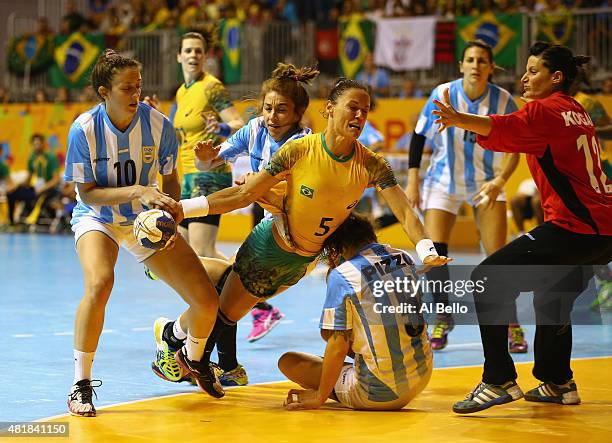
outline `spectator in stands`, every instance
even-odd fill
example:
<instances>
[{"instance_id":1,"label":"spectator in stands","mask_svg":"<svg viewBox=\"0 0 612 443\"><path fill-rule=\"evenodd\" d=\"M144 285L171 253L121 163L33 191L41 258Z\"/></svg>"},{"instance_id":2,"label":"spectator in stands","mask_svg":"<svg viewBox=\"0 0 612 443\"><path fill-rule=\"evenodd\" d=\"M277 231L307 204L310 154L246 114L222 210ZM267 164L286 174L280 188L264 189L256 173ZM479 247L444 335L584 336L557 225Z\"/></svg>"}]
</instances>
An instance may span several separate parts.
<instances>
[{"instance_id":1,"label":"spectator in stands","mask_svg":"<svg viewBox=\"0 0 612 443\"><path fill-rule=\"evenodd\" d=\"M0 201L9 193L13 192L16 186L15 185L11 178L9 165L4 155L4 145L0 143Z\"/></svg>"},{"instance_id":2,"label":"spectator in stands","mask_svg":"<svg viewBox=\"0 0 612 443\"><path fill-rule=\"evenodd\" d=\"M74 0L66 0L65 6L64 8L66 12L62 19L61 29L61 33L66 34L70 34L79 30L83 24L86 20L84 16L77 10Z\"/></svg>"},{"instance_id":3,"label":"spectator in stands","mask_svg":"<svg viewBox=\"0 0 612 443\"><path fill-rule=\"evenodd\" d=\"M59 171L57 157L46 150L45 137L40 134L36 133L31 136L32 153L28 161L28 173L27 178L24 183L16 187L12 192L7 194L9 210L9 220L10 224L14 224L14 214L16 203L20 201L24 203L25 210L27 215L33 208L38 198L52 198L58 195Z\"/></svg>"},{"instance_id":4,"label":"spectator in stands","mask_svg":"<svg viewBox=\"0 0 612 443\"><path fill-rule=\"evenodd\" d=\"M48 103L49 101L46 92L43 88L39 88L35 90L34 98L34 102L38 104L43 103Z\"/></svg>"},{"instance_id":5,"label":"spectator in stands","mask_svg":"<svg viewBox=\"0 0 612 443\"><path fill-rule=\"evenodd\" d=\"M480 11L475 1L471 0L465 0L458 5L456 5L456 2L447 0L446 4L451 4L453 9L456 13L458 15L468 16L471 15L475 16L480 14Z\"/></svg>"},{"instance_id":6,"label":"spectator in stands","mask_svg":"<svg viewBox=\"0 0 612 443\"><path fill-rule=\"evenodd\" d=\"M457 11L457 8L455 0L445 0L441 9L442 13L442 16L447 19L453 19L457 13L458 16L459 15L464 15L459 11ZM469 0L467 1L469 4Z\"/></svg>"},{"instance_id":7,"label":"spectator in stands","mask_svg":"<svg viewBox=\"0 0 612 443\"><path fill-rule=\"evenodd\" d=\"M602 89L601 93L607 95L612 95L612 77L607 77L602 83Z\"/></svg>"},{"instance_id":8,"label":"spectator in stands","mask_svg":"<svg viewBox=\"0 0 612 443\"><path fill-rule=\"evenodd\" d=\"M518 231L518 236L525 234L525 220L535 218L538 225L544 223L543 212L539 192L532 177L521 181L516 194L510 199L510 204L512 215Z\"/></svg>"},{"instance_id":9,"label":"spectator in stands","mask_svg":"<svg viewBox=\"0 0 612 443\"><path fill-rule=\"evenodd\" d=\"M275 6L276 13L276 17L281 20L289 22L293 25L298 25L299 21L296 7L293 1L289 0L278 0Z\"/></svg>"},{"instance_id":10,"label":"spectator in stands","mask_svg":"<svg viewBox=\"0 0 612 443\"><path fill-rule=\"evenodd\" d=\"M97 101L97 97L91 85L86 85L79 93L78 98L78 102L83 103L92 103Z\"/></svg>"},{"instance_id":11,"label":"spectator in stands","mask_svg":"<svg viewBox=\"0 0 612 443\"><path fill-rule=\"evenodd\" d=\"M371 87L375 98L388 97L389 93L390 80L389 75L384 69L378 67L374 64L373 55L372 53L367 53L364 59L364 66L361 72L357 73L356 80Z\"/></svg>"},{"instance_id":12,"label":"spectator in stands","mask_svg":"<svg viewBox=\"0 0 612 443\"><path fill-rule=\"evenodd\" d=\"M411 0L387 0L385 7L385 17L404 17L410 15ZM412 3L416 2L413 0Z\"/></svg>"},{"instance_id":13,"label":"spectator in stands","mask_svg":"<svg viewBox=\"0 0 612 443\"><path fill-rule=\"evenodd\" d=\"M57 103L69 103L70 101L69 91L67 87L59 87L61 88L57 88L54 102Z\"/></svg>"},{"instance_id":14,"label":"spectator in stands","mask_svg":"<svg viewBox=\"0 0 612 443\"><path fill-rule=\"evenodd\" d=\"M54 35L53 31L50 27L47 17L39 17L38 19L38 23L37 34L42 36L45 37L50 37Z\"/></svg>"},{"instance_id":15,"label":"spectator in stands","mask_svg":"<svg viewBox=\"0 0 612 443\"><path fill-rule=\"evenodd\" d=\"M9 103L10 101L10 96L9 92L7 88L3 86L0 86L0 103Z\"/></svg>"},{"instance_id":16,"label":"spectator in stands","mask_svg":"<svg viewBox=\"0 0 612 443\"><path fill-rule=\"evenodd\" d=\"M414 98L420 98L424 96L423 90L417 87L415 81L409 78L405 78L402 84L402 87L397 97L403 99Z\"/></svg>"}]
</instances>

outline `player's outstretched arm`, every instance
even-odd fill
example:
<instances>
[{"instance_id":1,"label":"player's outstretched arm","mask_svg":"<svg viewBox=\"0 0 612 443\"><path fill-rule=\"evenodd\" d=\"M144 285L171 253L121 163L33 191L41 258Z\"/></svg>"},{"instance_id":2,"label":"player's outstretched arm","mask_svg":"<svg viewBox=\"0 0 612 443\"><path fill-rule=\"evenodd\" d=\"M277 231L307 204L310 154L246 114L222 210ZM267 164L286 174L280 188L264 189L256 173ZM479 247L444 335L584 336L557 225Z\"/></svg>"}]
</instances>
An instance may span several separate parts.
<instances>
[{"instance_id":1,"label":"player's outstretched arm","mask_svg":"<svg viewBox=\"0 0 612 443\"><path fill-rule=\"evenodd\" d=\"M212 194L206 197L202 196L180 201L184 218L201 217L211 214L223 214L248 205L254 202L280 181L284 180L287 174L278 174L274 177L265 170L259 172L241 185L223 189ZM183 217L179 217L177 223L181 221Z\"/></svg>"},{"instance_id":2,"label":"player's outstretched arm","mask_svg":"<svg viewBox=\"0 0 612 443\"><path fill-rule=\"evenodd\" d=\"M441 132L446 128L455 126L484 136L488 136L492 128L492 121L491 117L458 112L451 103L449 93L449 89L445 89L443 96L443 101L433 99L433 103L440 109L431 112L439 118L434 122L440 125L439 132Z\"/></svg>"},{"instance_id":3,"label":"player's outstretched arm","mask_svg":"<svg viewBox=\"0 0 612 443\"><path fill-rule=\"evenodd\" d=\"M433 266L440 266L448 263L451 259L438 255L423 225L412 208L406 195L398 184L381 190L381 194L400 223L411 241L416 245L417 252L424 265Z\"/></svg>"}]
</instances>

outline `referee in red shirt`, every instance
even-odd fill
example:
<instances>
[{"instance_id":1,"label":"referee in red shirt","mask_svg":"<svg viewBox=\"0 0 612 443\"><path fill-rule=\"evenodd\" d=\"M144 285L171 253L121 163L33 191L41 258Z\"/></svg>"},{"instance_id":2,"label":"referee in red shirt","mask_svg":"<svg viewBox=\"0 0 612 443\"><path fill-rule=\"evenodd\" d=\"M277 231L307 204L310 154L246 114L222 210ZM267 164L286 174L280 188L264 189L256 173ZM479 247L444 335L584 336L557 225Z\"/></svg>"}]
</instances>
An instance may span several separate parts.
<instances>
[{"instance_id":1,"label":"referee in red shirt","mask_svg":"<svg viewBox=\"0 0 612 443\"><path fill-rule=\"evenodd\" d=\"M570 366L572 341L570 315L574 300L586 286L592 274L589 265L607 265L612 259L612 183L602 171L598 141L593 124L587 111L567 93L581 66L588 61L588 57L576 56L566 47L537 42L531 48L525 74L522 79L526 104L520 111L506 115L481 116L458 112L451 106L447 90L443 102L435 101L441 130L454 126L477 133L477 142L484 148L496 151L526 153L528 165L541 195L545 222L486 258L472 273L472 280L485 280L485 292L474 295L485 359L482 380L464 400L454 404L453 411L462 414L475 412L522 398L532 401L577 405L580 401ZM516 383L517 374L507 347L508 308L522 291L533 291L536 315L535 360L533 375L543 383L524 394Z\"/></svg>"}]
</instances>

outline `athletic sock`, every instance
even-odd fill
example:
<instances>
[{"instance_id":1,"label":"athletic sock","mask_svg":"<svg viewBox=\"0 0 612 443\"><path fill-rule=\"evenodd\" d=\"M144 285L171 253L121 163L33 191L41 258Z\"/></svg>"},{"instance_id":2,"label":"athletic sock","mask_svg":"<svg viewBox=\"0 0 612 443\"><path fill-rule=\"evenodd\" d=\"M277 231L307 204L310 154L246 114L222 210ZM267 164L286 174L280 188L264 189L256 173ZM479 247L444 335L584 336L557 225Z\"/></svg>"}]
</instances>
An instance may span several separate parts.
<instances>
[{"instance_id":1,"label":"athletic sock","mask_svg":"<svg viewBox=\"0 0 612 443\"><path fill-rule=\"evenodd\" d=\"M96 352L85 352L79 351L75 349L73 352L74 356L74 384L79 381L84 379L91 380L92 374L92 369L95 353Z\"/></svg>"},{"instance_id":2,"label":"athletic sock","mask_svg":"<svg viewBox=\"0 0 612 443\"><path fill-rule=\"evenodd\" d=\"M202 360L202 357L204 353L204 350L208 337L200 337L202 338L193 337L188 331L186 342L185 340L185 345L187 356L189 360L198 362Z\"/></svg>"},{"instance_id":3,"label":"athletic sock","mask_svg":"<svg viewBox=\"0 0 612 443\"><path fill-rule=\"evenodd\" d=\"M219 366L225 371L230 371L234 369L238 366L236 345L237 325L229 326L223 330L217 341L217 350L219 361Z\"/></svg>"},{"instance_id":4,"label":"athletic sock","mask_svg":"<svg viewBox=\"0 0 612 443\"><path fill-rule=\"evenodd\" d=\"M162 339L168 344L171 349L177 350L181 348L184 344L188 334L184 334L184 337L181 339L177 338L174 332L174 325L180 322L177 321L173 322L170 322L165 325L162 334Z\"/></svg>"},{"instance_id":5,"label":"athletic sock","mask_svg":"<svg viewBox=\"0 0 612 443\"><path fill-rule=\"evenodd\" d=\"M210 362L210 357L214 349L217 342L225 330L232 327L232 326L236 326L236 322L230 320L219 310L217 313L217 318L215 324L208 340L206 344L204 354L201 361L205 363Z\"/></svg>"}]
</instances>

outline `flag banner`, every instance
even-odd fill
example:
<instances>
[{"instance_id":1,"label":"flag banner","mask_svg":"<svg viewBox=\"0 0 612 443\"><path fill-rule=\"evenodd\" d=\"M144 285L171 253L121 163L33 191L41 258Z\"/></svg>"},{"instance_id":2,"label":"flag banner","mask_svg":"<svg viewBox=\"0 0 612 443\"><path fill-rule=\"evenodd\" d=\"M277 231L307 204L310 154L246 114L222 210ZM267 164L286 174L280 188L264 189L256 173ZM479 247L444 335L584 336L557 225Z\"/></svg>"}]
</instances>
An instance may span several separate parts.
<instances>
[{"instance_id":1,"label":"flag banner","mask_svg":"<svg viewBox=\"0 0 612 443\"><path fill-rule=\"evenodd\" d=\"M365 56L367 53L371 52L373 45L373 22L359 17L352 17L347 20L342 20L339 25L340 31L340 38L338 48L341 68L344 76L353 79L362 68Z\"/></svg>"},{"instance_id":2,"label":"flag banner","mask_svg":"<svg viewBox=\"0 0 612 443\"><path fill-rule=\"evenodd\" d=\"M455 63L455 46L456 22L436 22L435 39L435 53L434 57L436 63Z\"/></svg>"},{"instance_id":3,"label":"flag banner","mask_svg":"<svg viewBox=\"0 0 612 443\"><path fill-rule=\"evenodd\" d=\"M337 29L318 29L316 32L316 49L317 59L326 61L337 60L338 56L338 33Z\"/></svg>"},{"instance_id":4,"label":"flag banner","mask_svg":"<svg viewBox=\"0 0 612 443\"><path fill-rule=\"evenodd\" d=\"M456 51L456 59L460 60L466 42L478 39L482 40L493 48L494 60L497 65L505 67L511 67L516 66L517 60L517 51L520 46L522 39L522 16L519 14L502 14L496 15L488 12L478 16L461 16L456 18L457 28Z\"/></svg>"},{"instance_id":5,"label":"flag banner","mask_svg":"<svg viewBox=\"0 0 612 443\"><path fill-rule=\"evenodd\" d=\"M82 34L78 31L68 36L63 36L59 35L55 37L54 63L51 67L50 72L51 86L56 87L81 88L89 84L89 76L92 68L103 49L105 44L104 35L100 34Z\"/></svg>"},{"instance_id":6,"label":"flag banner","mask_svg":"<svg viewBox=\"0 0 612 443\"><path fill-rule=\"evenodd\" d=\"M573 17L570 11L564 8L562 8L559 12L541 13L537 18L537 31L538 29L537 39L548 41L554 44L561 45L568 45L573 34Z\"/></svg>"},{"instance_id":7,"label":"flag banner","mask_svg":"<svg viewBox=\"0 0 612 443\"><path fill-rule=\"evenodd\" d=\"M219 30L221 45L223 53L222 58L222 67L224 84L234 84L240 82L241 78L241 54L240 50L241 34L241 22L237 19L224 19L221 23Z\"/></svg>"},{"instance_id":8,"label":"flag banner","mask_svg":"<svg viewBox=\"0 0 612 443\"><path fill-rule=\"evenodd\" d=\"M380 19L376 21L376 35L374 57L375 65L387 67L395 71L400 71L420 69L429 69L433 67L434 59L435 35L435 27L436 19L432 17L416 17L412 18L398 18Z\"/></svg>"},{"instance_id":9,"label":"flag banner","mask_svg":"<svg viewBox=\"0 0 612 443\"><path fill-rule=\"evenodd\" d=\"M26 67L29 63L31 75L46 71L53 62L53 39L39 34L27 34L11 40L8 50L8 68L11 73L21 75L25 73Z\"/></svg>"}]
</instances>

